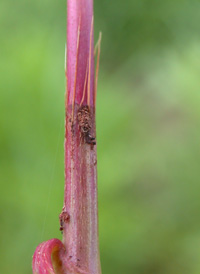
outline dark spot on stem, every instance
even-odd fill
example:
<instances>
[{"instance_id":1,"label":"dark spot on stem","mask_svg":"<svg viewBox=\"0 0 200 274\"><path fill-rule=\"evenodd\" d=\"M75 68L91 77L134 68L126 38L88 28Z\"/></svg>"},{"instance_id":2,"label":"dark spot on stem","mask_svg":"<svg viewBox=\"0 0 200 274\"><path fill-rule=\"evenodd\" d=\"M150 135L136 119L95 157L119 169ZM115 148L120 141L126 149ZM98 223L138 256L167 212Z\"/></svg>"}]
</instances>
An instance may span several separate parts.
<instances>
[{"instance_id":1,"label":"dark spot on stem","mask_svg":"<svg viewBox=\"0 0 200 274\"><path fill-rule=\"evenodd\" d=\"M93 137L91 133L92 125L92 121L90 113L90 110L88 106L83 106L79 108L77 116L80 129L82 137L85 143L90 144L92 149L93 149L93 146L97 144L96 143L95 137Z\"/></svg>"},{"instance_id":2,"label":"dark spot on stem","mask_svg":"<svg viewBox=\"0 0 200 274\"><path fill-rule=\"evenodd\" d=\"M70 218L70 216L68 212L64 210L64 209L63 207L61 214L59 215L60 225L60 231L63 231L64 227L64 224L68 222L69 222Z\"/></svg>"}]
</instances>

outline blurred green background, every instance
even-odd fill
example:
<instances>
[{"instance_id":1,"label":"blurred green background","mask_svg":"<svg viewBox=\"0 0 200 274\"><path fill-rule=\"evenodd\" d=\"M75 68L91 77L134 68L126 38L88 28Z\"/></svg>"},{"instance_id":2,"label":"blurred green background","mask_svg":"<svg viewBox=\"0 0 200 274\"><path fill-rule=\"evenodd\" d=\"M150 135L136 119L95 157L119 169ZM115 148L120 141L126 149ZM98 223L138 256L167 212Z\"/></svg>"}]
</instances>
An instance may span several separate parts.
<instances>
[{"instance_id":1,"label":"blurred green background","mask_svg":"<svg viewBox=\"0 0 200 274\"><path fill-rule=\"evenodd\" d=\"M200 274L200 0L168 0L164 1L148 0L95 0L95 41L100 30L103 34L97 104L98 177L99 195L99 224L102 270L104 274ZM54 237L61 238L58 218L63 202L64 178L64 153L63 149L64 133L64 94L65 90L64 57L66 34L66 1L0 0L0 31L1 35L0 52L0 180L1 184L0 199L0 236L1 253L0 274L32 274L31 267L32 256L36 247L40 242Z\"/></svg>"}]
</instances>

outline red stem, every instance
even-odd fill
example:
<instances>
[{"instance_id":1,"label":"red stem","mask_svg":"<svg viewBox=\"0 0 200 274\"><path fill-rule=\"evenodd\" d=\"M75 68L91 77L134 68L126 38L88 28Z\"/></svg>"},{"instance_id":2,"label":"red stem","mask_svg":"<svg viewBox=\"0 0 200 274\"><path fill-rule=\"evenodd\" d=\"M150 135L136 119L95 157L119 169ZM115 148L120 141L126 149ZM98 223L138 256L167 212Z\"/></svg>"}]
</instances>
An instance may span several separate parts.
<instances>
[{"instance_id":1,"label":"red stem","mask_svg":"<svg viewBox=\"0 0 200 274\"><path fill-rule=\"evenodd\" d=\"M98 43L96 78L94 79L94 59L93 36L93 0L68 0L67 54L67 70L66 74L67 80L66 113L65 148L65 179L64 202L63 210L60 215L60 229L63 233L63 243L57 239L52 239L42 243L37 247L32 260L33 274L101 274L99 254L98 231L97 189L96 161L96 147L95 106L98 74L101 34Z\"/></svg>"},{"instance_id":2,"label":"red stem","mask_svg":"<svg viewBox=\"0 0 200 274\"><path fill-rule=\"evenodd\" d=\"M72 273L101 274L99 255L98 230L97 194L96 155L96 143L95 138L96 134L95 123L95 111L94 64L93 31L93 0L68 0L68 16L67 39L67 85L66 108L66 124L65 147L65 183L64 206L60 216L61 226L61 230L63 230L63 241L67 255L64 260L65 267Z\"/></svg>"}]
</instances>

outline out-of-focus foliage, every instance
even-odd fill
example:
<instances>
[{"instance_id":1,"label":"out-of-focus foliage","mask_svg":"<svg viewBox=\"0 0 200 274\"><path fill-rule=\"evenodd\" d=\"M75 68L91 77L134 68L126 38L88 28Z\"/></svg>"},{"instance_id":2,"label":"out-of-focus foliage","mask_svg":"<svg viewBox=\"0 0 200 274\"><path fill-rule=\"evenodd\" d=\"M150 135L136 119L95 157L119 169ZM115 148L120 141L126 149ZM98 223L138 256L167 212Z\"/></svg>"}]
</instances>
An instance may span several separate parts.
<instances>
[{"instance_id":1,"label":"out-of-focus foliage","mask_svg":"<svg viewBox=\"0 0 200 274\"><path fill-rule=\"evenodd\" d=\"M200 274L200 97L200 0L169 0L165 1L147 0L95 0L95 20L96 40L100 29L103 34L97 108L98 172L99 190L99 226L102 269L104 274ZM32 255L36 247L41 241L56 237L61 238L59 230L58 216L62 208L64 181L63 145L64 133L64 97L65 85L64 68L65 27L66 1L48 1L2 0L0 6L0 76L0 180L1 184L0 199L1 222L0 231L1 258L0 273L30 274Z\"/></svg>"}]
</instances>

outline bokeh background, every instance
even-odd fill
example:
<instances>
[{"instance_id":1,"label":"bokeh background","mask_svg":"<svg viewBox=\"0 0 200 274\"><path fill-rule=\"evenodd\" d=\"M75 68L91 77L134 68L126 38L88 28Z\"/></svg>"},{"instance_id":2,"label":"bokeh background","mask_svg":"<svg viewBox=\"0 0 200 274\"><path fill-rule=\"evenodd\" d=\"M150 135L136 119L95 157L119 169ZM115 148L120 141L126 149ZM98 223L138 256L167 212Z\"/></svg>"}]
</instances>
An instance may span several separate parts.
<instances>
[{"instance_id":1,"label":"bokeh background","mask_svg":"<svg viewBox=\"0 0 200 274\"><path fill-rule=\"evenodd\" d=\"M200 0L168 0L164 1L148 0L95 0L95 41L101 29L103 35L97 105L98 177L99 189L99 226L102 269L104 274L200 274ZM66 1L0 0L0 30L1 34L0 53L0 233L0 247L1 253L0 274L31 274L32 253L40 242L54 237L61 238L58 217L62 207L64 184L64 94L65 90L64 57L66 34Z\"/></svg>"}]
</instances>

